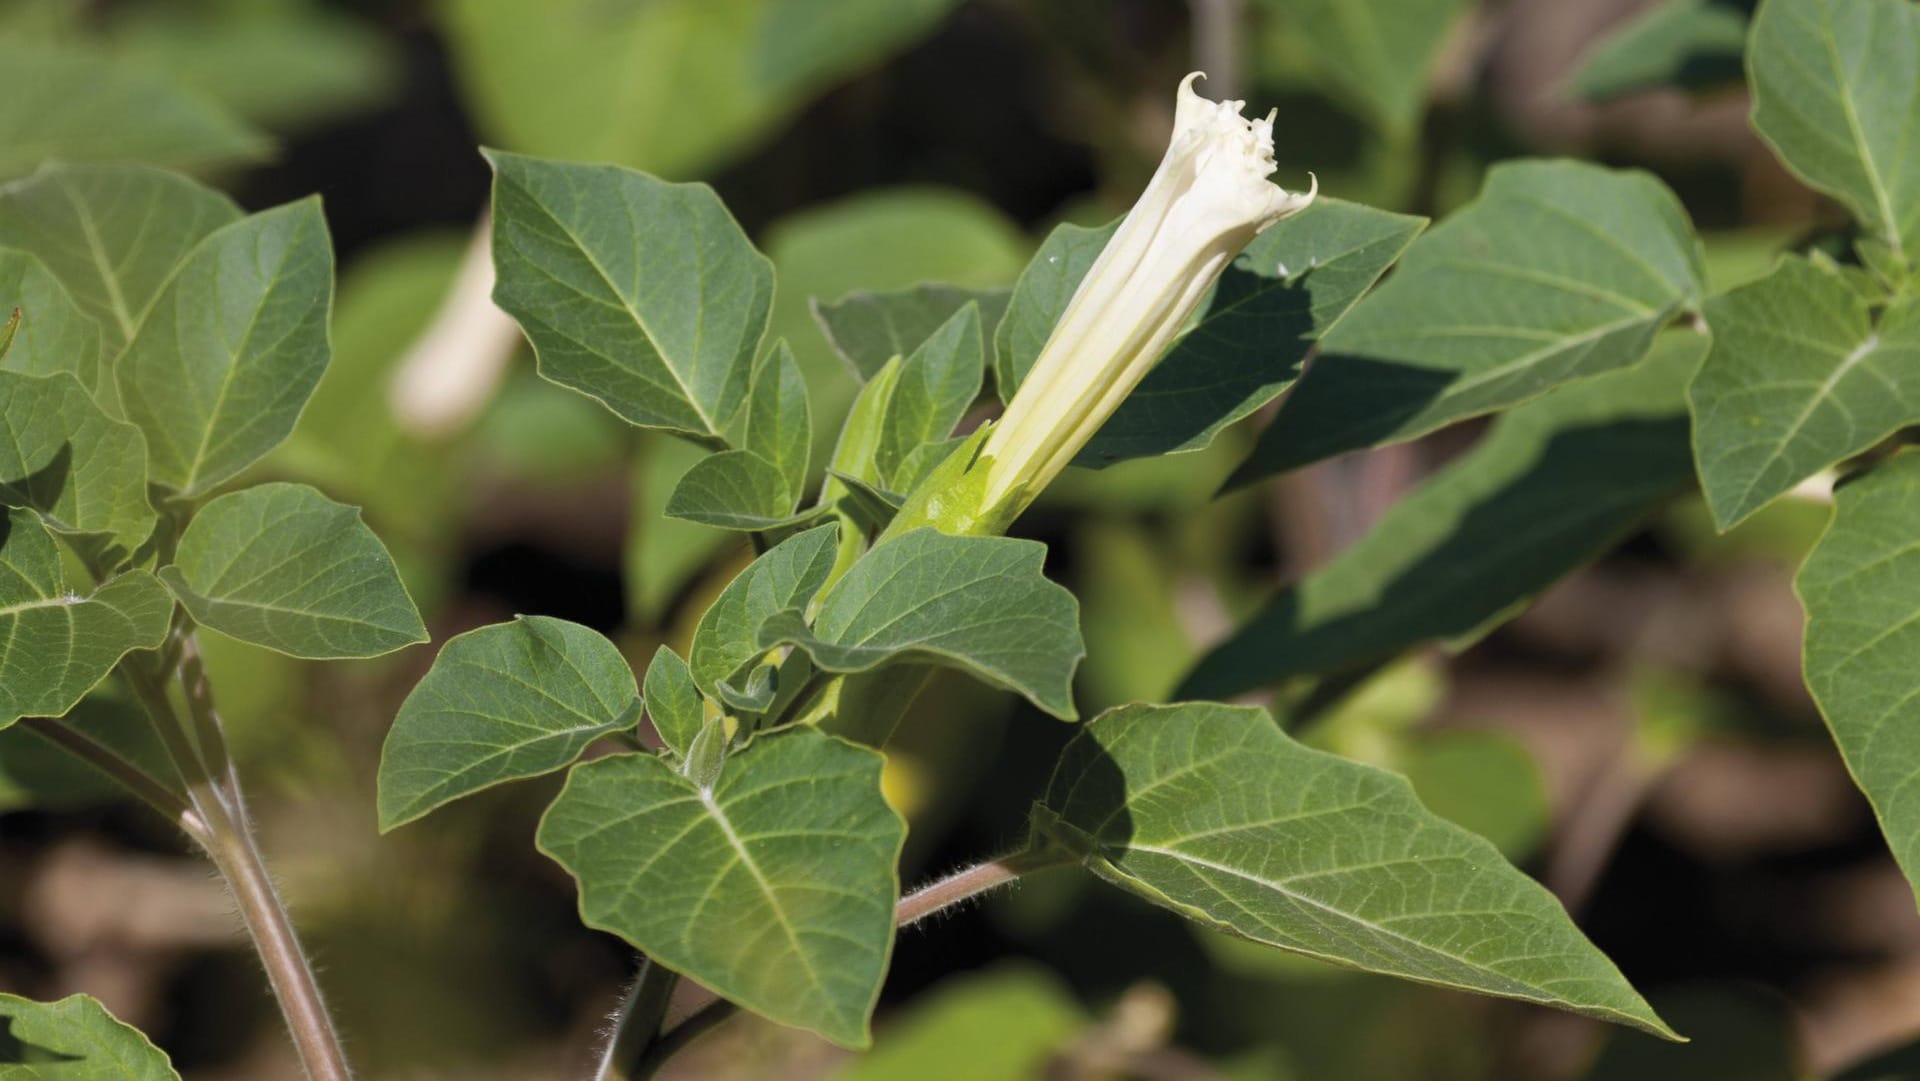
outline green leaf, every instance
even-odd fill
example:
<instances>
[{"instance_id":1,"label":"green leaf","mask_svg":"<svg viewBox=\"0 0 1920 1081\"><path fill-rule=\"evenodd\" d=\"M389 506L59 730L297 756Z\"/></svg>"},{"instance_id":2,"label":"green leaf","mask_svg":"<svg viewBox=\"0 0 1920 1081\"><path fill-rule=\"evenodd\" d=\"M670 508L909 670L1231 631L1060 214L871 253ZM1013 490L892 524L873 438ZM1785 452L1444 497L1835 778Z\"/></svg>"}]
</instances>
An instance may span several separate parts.
<instances>
[{"instance_id":1,"label":"green leaf","mask_svg":"<svg viewBox=\"0 0 1920 1081\"><path fill-rule=\"evenodd\" d=\"M1704 309L1715 343L1688 393L1694 419L1694 450L1707 502L1720 529L1729 529L1803 480L1838 461L1868 449L1904 425L1920 421L1920 297L1905 295L1894 300L1875 321L1868 302L1837 272L1799 257L1788 257L1768 277L1709 300Z\"/></svg>"},{"instance_id":2,"label":"green leaf","mask_svg":"<svg viewBox=\"0 0 1920 1081\"><path fill-rule=\"evenodd\" d=\"M1098 228L1064 224L1055 227L1019 275L995 334L995 373L997 393L1003 402L1009 401L1038 358L1053 329L1082 281L1119 225L1118 219Z\"/></svg>"},{"instance_id":3,"label":"green leaf","mask_svg":"<svg viewBox=\"0 0 1920 1081\"><path fill-rule=\"evenodd\" d=\"M56 531L106 536L118 557L131 553L151 532L156 517L147 499L146 447L138 428L109 418L76 377L68 372L40 377L0 371L0 429L8 436L0 442L0 504L36 509Z\"/></svg>"},{"instance_id":4,"label":"green leaf","mask_svg":"<svg viewBox=\"0 0 1920 1081\"><path fill-rule=\"evenodd\" d=\"M399 709L385 743L379 770L379 813L382 832L391 830L450 802L504 782L543 775L572 764L596 738L632 726L638 716L639 694L631 668L611 641L589 628L553 618L521 616L511 622L481 628L452 638Z\"/></svg>"},{"instance_id":5,"label":"green leaf","mask_svg":"<svg viewBox=\"0 0 1920 1081\"><path fill-rule=\"evenodd\" d=\"M761 651L789 642L806 651L820 668L841 673L865 671L890 663L930 663L959 668L997 686L1018 692L1053 717L1075 719L1071 690L1073 670L1085 652L1078 625L1078 606L1071 593L1043 577L1045 546L1033 541L993 537L957 537L921 528L880 544L859 559L825 596L810 627L796 603L762 621L758 632Z\"/></svg>"},{"instance_id":6,"label":"green leaf","mask_svg":"<svg viewBox=\"0 0 1920 1081\"><path fill-rule=\"evenodd\" d=\"M359 509L336 503L306 484L268 483L215 498L198 512L179 540L173 563L158 573L197 622L236 639L297 657L324 659L375 657L427 639L426 631L384 545L361 520Z\"/></svg>"},{"instance_id":7,"label":"green leaf","mask_svg":"<svg viewBox=\"0 0 1920 1081\"><path fill-rule=\"evenodd\" d=\"M9 510L0 521L0 729L25 716L62 716L107 675L123 656L136 650L157 648L166 636L172 605L164 587L146 571L129 571L103 584L90 596L81 596L68 585L54 539L31 511Z\"/></svg>"},{"instance_id":8,"label":"green leaf","mask_svg":"<svg viewBox=\"0 0 1920 1081\"><path fill-rule=\"evenodd\" d=\"M1553 895L1507 863L1489 842L1426 811L1403 777L1296 744L1259 708L1190 702L1171 706L1127 705L1093 720L1064 751L1046 795L1034 812L1036 843L1058 845L1078 855L1096 875L1204 925L1321 960L1422 982L1549 1005L1676 1039L1609 961L1581 936Z\"/></svg>"},{"instance_id":9,"label":"green leaf","mask_svg":"<svg viewBox=\"0 0 1920 1081\"><path fill-rule=\"evenodd\" d=\"M20 1051L0 1059L0 1081L180 1081L166 1055L136 1029L113 1018L96 999L79 994L51 1003L38 1003L14 995L0 994L0 1018L8 1022L0 1028L1 1044L17 1044Z\"/></svg>"},{"instance_id":10,"label":"green leaf","mask_svg":"<svg viewBox=\"0 0 1920 1081\"><path fill-rule=\"evenodd\" d=\"M1177 341L1076 458L1076 465L1098 467L1129 459L1205 449L1224 428L1253 414L1293 383L1309 350L1361 297L1425 227L1425 220L1323 197L1304 212L1276 224L1257 237L1225 272L1199 321Z\"/></svg>"},{"instance_id":11,"label":"green leaf","mask_svg":"<svg viewBox=\"0 0 1920 1081\"><path fill-rule=\"evenodd\" d=\"M498 280L493 299L520 323L535 347L543 376L599 399L628 422L718 440L746 396L753 359L766 327L773 286L771 262L757 252L712 189L702 184L672 184L620 167L579 165L489 151L494 170L493 241Z\"/></svg>"},{"instance_id":12,"label":"green leaf","mask_svg":"<svg viewBox=\"0 0 1920 1081\"><path fill-rule=\"evenodd\" d=\"M765 0L765 11L755 54L754 70L761 84L771 88L785 88L788 94L825 83L848 70L874 61L934 29L961 0L842 0L825 6L814 0Z\"/></svg>"},{"instance_id":13,"label":"green leaf","mask_svg":"<svg viewBox=\"0 0 1920 1081\"><path fill-rule=\"evenodd\" d=\"M749 395L743 444L745 448L777 467L791 497L785 510L791 511L805 491L813 434L807 387L790 347L782 340L757 363Z\"/></svg>"},{"instance_id":14,"label":"green leaf","mask_svg":"<svg viewBox=\"0 0 1920 1081\"><path fill-rule=\"evenodd\" d=\"M1906 451L1837 488L1833 521L1798 573L1795 586L1806 613L1804 663L1805 679L1855 779L1872 804L1893 853L1910 881L1920 888L1920 792L1910 782L1920 764L1920 740L1915 739L1916 702L1920 702L1920 544L1920 453Z\"/></svg>"},{"instance_id":15,"label":"green leaf","mask_svg":"<svg viewBox=\"0 0 1920 1081\"><path fill-rule=\"evenodd\" d=\"M0 243L31 252L58 278L73 301L99 324L105 356L116 356L133 336L150 305L178 267L201 240L219 228L240 219L241 212L227 197L180 176L141 166L54 166L45 167L29 178L0 189Z\"/></svg>"},{"instance_id":16,"label":"green leaf","mask_svg":"<svg viewBox=\"0 0 1920 1081\"><path fill-rule=\"evenodd\" d=\"M779 467L749 450L715 453L695 463L681 478L664 509L667 516L723 529L743 531L765 531L789 526L813 516L811 512L798 515L791 513L796 499Z\"/></svg>"},{"instance_id":17,"label":"green leaf","mask_svg":"<svg viewBox=\"0 0 1920 1081\"><path fill-rule=\"evenodd\" d=\"M984 379L985 347L978 306L968 303L901 362L881 425L873 462L884 485L895 491L906 491L899 481L905 461L913 452L926 445L945 442L979 393Z\"/></svg>"},{"instance_id":18,"label":"green leaf","mask_svg":"<svg viewBox=\"0 0 1920 1081\"><path fill-rule=\"evenodd\" d=\"M892 948L897 863L906 826L881 796L882 755L804 726L757 738L728 757L715 785L701 788L659 757L616 755L576 767L539 827L538 846L578 879L583 922L621 935L650 958L775 1021L812 1030L846 1047L868 1044L868 1024Z\"/></svg>"},{"instance_id":19,"label":"green leaf","mask_svg":"<svg viewBox=\"0 0 1920 1081\"><path fill-rule=\"evenodd\" d=\"M318 198L311 198L227 224L200 241L164 288L113 369L125 415L147 435L153 480L187 496L202 494L234 476L281 443L291 431L329 360L328 322L333 292L333 255Z\"/></svg>"},{"instance_id":20,"label":"green leaf","mask_svg":"<svg viewBox=\"0 0 1920 1081\"><path fill-rule=\"evenodd\" d=\"M1453 25L1467 4L1466 0L1267 0L1276 17L1300 38L1301 49L1329 89L1388 133L1399 138L1408 135L1424 110L1433 65Z\"/></svg>"},{"instance_id":21,"label":"green leaf","mask_svg":"<svg viewBox=\"0 0 1920 1081\"><path fill-rule=\"evenodd\" d=\"M979 305L982 325L997 327L1007 308L1011 291L972 289L942 284L926 284L888 292L855 291L830 304L814 297L809 303L815 320L834 349L861 381L869 380L890 358L910 354L968 302Z\"/></svg>"},{"instance_id":22,"label":"green leaf","mask_svg":"<svg viewBox=\"0 0 1920 1081\"><path fill-rule=\"evenodd\" d=\"M1706 345L1701 335L1676 331L1642 366L1562 390L1501 417L1481 443L1423 483L1388 512L1365 537L1277 597L1199 663L1182 687L1181 696L1223 698L1300 675L1344 672L1384 659L1426 640L1470 637L1569 571L1606 551L1656 507L1691 484L1683 388Z\"/></svg>"},{"instance_id":23,"label":"green leaf","mask_svg":"<svg viewBox=\"0 0 1920 1081\"><path fill-rule=\"evenodd\" d=\"M688 664L664 644L657 649L646 671L643 689L647 714L664 743L675 753L684 758L705 721L702 697Z\"/></svg>"},{"instance_id":24,"label":"green leaf","mask_svg":"<svg viewBox=\"0 0 1920 1081\"><path fill-rule=\"evenodd\" d=\"M1645 355L1654 335L1701 290L1701 256L1683 208L1663 184L1646 172L1610 170L1574 161L1523 161L1494 167L1480 198L1411 246L1396 273L1327 334L1314 361L1233 481L1241 484L1361 447L1406 440L1468 417L1510 407L1564 383L1630 365Z\"/></svg>"},{"instance_id":25,"label":"green leaf","mask_svg":"<svg viewBox=\"0 0 1920 1081\"><path fill-rule=\"evenodd\" d=\"M70 372L91 390L99 381L100 332L93 320L83 313L41 261L27 252L0 248L0 313L8 314L8 329L0 334L0 370L36 375Z\"/></svg>"},{"instance_id":26,"label":"green leaf","mask_svg":"<svg viewBox=\"0 0 1920 1081\"><path fill-rule=\"evenodd\" d=\"M1043 970L1003 965L983 972L972 971L950 977L909 1005L904 1017L886 1023L873 1050L830 1075L832 1081L1028 1081L1045 1076L1056 1055L1066 1051L1088 1022L1069 990Z\"/></svg>"},{"instance_id":27,"label":"green leaf","mask_svg":"<svg viewBox=\"0 0 1920 1081\"><path fill-rule=\"evenodd\" d=\"M1920 9L1908 0L1764 0L1754 17L1747 60L1753 91L1752 126L1792 170L1812 186L1841 199L1863 224L1886 239L1899 257L1910 260L1920 243Z\"/></svg>"},{"instance_id":28,"label":"green leaf","mask_svg":"<svg viewBox=\"0 0 1920 1081\"><path fill-rule=\"evenodd\" d=\"M225 111L190 94L167 79L135 65L75 47L17 40L0 43L0 177L19 175L50 159L78 162L142 162L183 167L229 164L262 158L270 147L264 138Z\"/></svg>"},{"instance_id":29,"label":"green leaf","mask_svg":"<svg viewBox=\"0 0 1920 1081\"><path fill-rule=\"evenodd\" d=\"M719 684L731 679L767 648L758 644L757 632L767 617L790 608L804 608L825 583L834 563L839 526L829 523L795 535L764 553L735 578L705 612L695 630L690 649L689 666L700 689L711 697L719 697Z\"/></svg>"},{"instance_id":30,"label":"green leaf","mask_svg":"<svg viewBox=\"0 0 1920 1081\"><path fill-rule=\"evenodd\" d=\"M1604 102L1647 90L1676 86L1690 90L1714 90L1737 84L1742 80L1750 4L1739 0L1666 0L1614 28L1587 54L1566 88L1571 95L1592 102Z\"/></svg>"},{"instance_id":31,"label":"green leaf","mask_svg":"<svg viewBox=\"0 0 1920 1081\"><path fill-rule=\"evenodd\" d=\"M0 810L31 808L61 810L93 806L131 798L119 781L84 759L76 757L29 726L18 725L0 730ZM96 687L60 719L59 725L82 735L187 799L176 772L147 712L119 681L110 679Z\"/></svg>"}]
</instances>

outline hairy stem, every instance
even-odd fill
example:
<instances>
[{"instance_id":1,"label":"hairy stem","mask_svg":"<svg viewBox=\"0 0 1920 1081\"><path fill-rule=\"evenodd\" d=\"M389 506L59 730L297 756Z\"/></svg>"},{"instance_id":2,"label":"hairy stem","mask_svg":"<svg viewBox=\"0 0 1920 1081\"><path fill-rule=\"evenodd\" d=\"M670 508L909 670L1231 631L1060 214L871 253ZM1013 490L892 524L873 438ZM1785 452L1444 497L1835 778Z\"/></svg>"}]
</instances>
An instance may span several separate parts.
<instances>
[{"instance_id":1,"label":"hairy stem","mask_svg":"<svg viewBox=\"0 0 1920 1081\"><path fill-rule=\"evenodd\" d=\"M197 645L189 630L180 639L178 673L191 716L183 719L166 691L175 671L150 672L136 661L122 666L125 677L148 713L186 789L191 810L204 826L205 838L196 837L229 887L284 1015L297 1052L310 1081L351 1081L351 1072L313 972L256 844L251 822L225 746L225 740L200 661Z\"/></svg>"},{"instance_id":2,"label":"hairy stem","mask_svg":"<svg viewBox=\"0 0 1920 1081\"><path fill-rule=\"evenodd\" d=\"M592 1077L593 1081L628 1081L646 1076L652 1070L644 1064L657 1039L678 977L642 955L639 970L612 1020L610 1036L600 1055Z\"/></svg>"}]
</instances>

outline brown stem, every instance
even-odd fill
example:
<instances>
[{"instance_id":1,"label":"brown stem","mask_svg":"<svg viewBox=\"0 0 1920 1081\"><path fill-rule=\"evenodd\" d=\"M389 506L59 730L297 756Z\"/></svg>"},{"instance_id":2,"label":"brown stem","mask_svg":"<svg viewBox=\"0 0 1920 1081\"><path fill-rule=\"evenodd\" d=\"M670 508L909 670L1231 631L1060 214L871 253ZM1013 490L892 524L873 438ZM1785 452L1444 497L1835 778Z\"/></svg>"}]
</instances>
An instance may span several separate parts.
<instances>
[{"instance_id":1,"label":"brown stem","mask_svg":"<svg viewBox=\"0 0 1920 1081\"><path fill-rule=\"evenodd\" d=\"M654 1068L647 1066L677 981L676 975L644 956L640 959L640 968L612 1021L611 1032L594 1071L593 1081L626 1081L630 1078L644 1078Z\"/></svg>"}]
</instances>

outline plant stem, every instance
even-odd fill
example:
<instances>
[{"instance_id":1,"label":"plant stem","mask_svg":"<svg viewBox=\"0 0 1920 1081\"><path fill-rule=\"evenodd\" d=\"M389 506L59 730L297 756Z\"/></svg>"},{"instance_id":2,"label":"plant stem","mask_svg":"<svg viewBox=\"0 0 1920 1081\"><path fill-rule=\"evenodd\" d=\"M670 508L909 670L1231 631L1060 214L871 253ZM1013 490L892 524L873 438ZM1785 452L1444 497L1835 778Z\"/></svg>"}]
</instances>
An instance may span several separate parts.
<instances>
[{"instance_id":1,"label":"plant stem","mask_svg":"<svg viewBox=\"0 0 1920 1081\"><path fill-rule=\"evenodd\" d=\"M612 1021L612 1031L592 1076L594 1081L624 1081L645 1077L651 1070L645 1068L648 1054L656 1041L678 977L643 955L640 960L640 968Z\"/></svg>"},{"instance_id":2,"label":"plant stem","mask_svg":"<svg viewBox=\"0 0 1920 1081\"><path fill-rule=\"evenodd\" d=\"M212 835L196 810L182 797L112 750L85 735L51 718L22 718L21 725L109 776L158 813L171 821L203 848L212 843Z\"/></svg>"},{"instance_id":3,"label":"plant stem","mask_svg":"<svg viewBox=\"0 0 1920 1081\"><path fill-rule=\"evenodd\" d=\"M192 720L183 719L167 694L166 683L174 673L147 671L136 661L123 665L124 676L145 707L187 791L190 808L203 824L206 838L197 838L230 889L286 1020L295 1047L310 1081L351 1081L351 1073L316 979L253 838L253 828L231 763L194 638L188 630L181 635L178 670Z\"/></svg>"}]
</instances>

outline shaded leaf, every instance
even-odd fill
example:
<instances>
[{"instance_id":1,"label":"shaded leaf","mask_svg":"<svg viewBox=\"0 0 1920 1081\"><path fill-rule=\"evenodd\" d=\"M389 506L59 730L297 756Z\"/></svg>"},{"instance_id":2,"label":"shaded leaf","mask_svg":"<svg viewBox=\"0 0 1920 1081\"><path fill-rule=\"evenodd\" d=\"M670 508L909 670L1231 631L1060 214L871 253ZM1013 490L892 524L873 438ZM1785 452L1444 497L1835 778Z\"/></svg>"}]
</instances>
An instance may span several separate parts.
<instances>
[{"instance_id":1,"label":"shaded leaf","mask_svg":"<svg viewBox=\"0 0 1920 1081\"><path fill-rule=\"evenodd\" d=\"M1747 0L1667 0L1631 18L1607 34L1586 55L1567 87L1569 94L1589 101L1603 102L1647 90L1674 86L1690 90L1715 90L1740 83L1743 76L1743 62L1751 5Z\"/></svg>"},{"instance_id":2,"label":"shaded leaf","mask_svg":"<svg viewBox=\"0 0 1920 1081\"><path fill-rule=\"evenodd\" d=\"M1794 584L1806 613L1804 664L1805 679L1856 781L1871 803L1892 851L1911 884L1920 889L1920 794L1911 782L1920 769L1920 728L1920 589L1920 454L1906 451L1836 489L1833 522L1800 569Z\"/></svg>"},{"instance_id":3,"label":"shaded leaf","mask_svg":"<svg viewBox=\"0 0 1920 1081\"><path fill-rule=\"evenodd\" d=\"M657 649L646 670L643 689L647 714L665 745L678 755L685 756L704 723L704 709L701 695L688 664L664 644Z\"/></svg>"},{"instance_id":4,"label":"shaded leaf","mask_svg":"<svg viewBox=\"0 0 1920 1081\"><path fill-rule=\"evenodd\" d=\"M379 810L381 831L392 830L454 800L507 781L543 775L572 764L596 738L631 726L638 718L639 692L631 669L613 643L589 628L553 618L521 615L512 622L480 628L448 640L429 671L401 705L384 745L379 772Z\"/></svg>"},{"instance_id":5,"label":"shaded leaf","mask_svg":"<svg viewBox=\"0 0 1920 1081\"><path fill-rule=\"evenodd\" d=\"M925 284L886 292L856 291L830 303L814 298L809 302L813 316L837 354L849 365L861 381L871 378L890 358L910 354L969 301L980 306L982 327L997 327L1004 315L1011 295L1009 290L970 289L944 284Z\"/></svg>"},{"instance_id":6,"label":"shaded leaf","mask_svg":"<svg viewBox=\"0 0 1920 1081\"><path fill-rule=\"evenodd\" d=\"M901 362L881 425L873 459L880 481L894 491L906 491L899 478L907 457L925 445L946 442L980 391L984 377L985 347L978 307L970 304L963 307Z\"/></svg>"},{"instance_id":7,"label":"shaded leaf","mask_svg":"<svg viewBox=\"0 0 1920 1081\"><path fill-rule=\"evenodd\" d=\"M116 356L134 334L146 312L173 273L200 241L217 229L238 220L242 213L227 197L180 176L141 166L53 166L0 190L0 243L31 252L58 278L72 299L99 324L106 356Z\"/></svg>"},{"instance_id":8,"label":"shaded leaf","mask_svg":"<svg viewBox=\"0 0 1920 1081\"><path fill-rule=\"evenodd\" d=\"M147 450L138 428L109 418L75 376L67 373L38 377L0 371L0 430L7 434L0 442L0 504L34 509L57 531L104 536L121 556L138 547L151 533L156 516L147 499Z\"/></svg>"},{"instance_id":9,"label":"shaded leaf","mask_svg":"<svg viewBox=\"0 0 1920 1081\"><path fill-rule=\"evenodd\" d=\"M743 447L776 466L783 478L790 498L784 511L791 511L805 491L813 434L807 387L790 347L782 340L757 363L749 395Z\"/></svg>"},{"instance_id":10,"label":"shaded leaf","mask_svg":"<svg viewBox=\"0 0 1920 1081\"><path fill-rule=\"evenodd\" d=\"M0 730L0 811L19 808L68 809L92 806L131 797L118 780L97 769L89 760L72 755L28 725L17 725ZM59 722L137 768L186 800L187 796L149 715L119 680L109 679L88 692Z\"/></svg>"},{"instance_id":11,"label":"shaded leaf","mask_svg":"<svg viewBox=\"0 0 1920 1081\"><path fill-rule=\"evenodd\" d=\"M10 1055L0 1061L0 1081L180 1081L167 1056L136 1029L113 1018L96 999L79 994L51 1003L38 1003L17 996L0 994L0 1034L21 1048L19 1060Z\"/></svg>"},{"instance_id":12,"label":"shaded leaf","mask_svg":"<svg viewBox=\"0 0 1920 1081\"><path fill-rule=\"evenodd\" d=\"M1389 134L1398 137L1409 134L1423 109L1435 60L1453 25L1467 5L1466 0L1266 0L1278 18L1301 39L1302 50L1332 91Z\"/></svg>"},{"instance_id":13,"label":"shaded leaf","mask_svg":"<svg viewBox=\"0 0 1920 1081\"><path fill-rule=\"evenodd\" d=\"M1706 500L1720 529L1728 529L1807 478L1842 459L1867 449L1905 425L1920 421L1920 296L1900 296L1875 320L1868 303L1839 273L1802 258L1788 257L1765 278L1709 300L1704 309L1715 343L1688 393L1694 420L1694 451Z\"/></svg>"},{"instance_id":14,"label":"shaded leaf","mask_svg":"<svg viewBox=\"0 0 1920 1081\"><path fill-rule=\"evenodd\" d=\"M830 523L793 536L764 553L726 587L700 619L690 647L689 666L700 689L711 697L719 697L718 684L734 677L766 648L758 644L757 632L767 617L790 608L804 608L825 583L835 559L838 526Z\"/></svg>"},{"instance_id":15,"label":"shaded leaf","mask_svg":"<svg viewBox=\"0 0 1920 1081\"><path fill-rule=\"evenodd\" d=\"M880 544L860 558L824 597L810 625L797 605L790 605L758 627L761 650L789 642L806 651L820 668L841 673L865 671L889 663L930 663L959 668L995 685L1018 692L1045 711L1066 721L1075 718L1071 692L1072 673L1085 651L1078 627L1078 606L1071 593L1043 577L1045 546L1032 541L992 537L955 537L930 529L917 529Z\"/></svg>"},{"instance_id":16,"label":"shaded leaf","mask_svg":"<svg viewBox=\"0 0 1920 1081\"><path fill-rule=\"evenodd\" d=\"M1909 260L1920 245L1920 9L1908 0L1765 0L1755 14L1747 56L1754 98L1752 125L1787 165L1807 183L1842 200L1861 222L1886 239L1897 255Z\"/></svg>"},{"instance_id":17,"label":"shaded leaf","mask_svg":"<svg viewBox=\"0 0 1920 1081\"><path fill-rule=\"evenodd\" d=\"M90 389L97 385L99 377L100 332L94 321L81 311L54 277L36 257L27 252L0 248L0 312L8 316L7 328L0 330L0 370L35 375L71 373Z\"/></svg>"},{"instance_id":18,"label":"shaded leaf","mask_svg":"<svg viewBox=\"0 0 1920 1081\"><path fill-rule=\"evenodd\" d=\"M718 528L742 531L764 531L794 524L812 515L793 515L795 499L779 467L751 451L734 450L711 455L695 463L679 480L664 510L667 516Z\"/></svg>"},{"instance_id":19,"label":"shaded leaf","mask_svg":"<svg viewBox=\"0 0 1920 1081\"><path fill-rule=\"evenodd\" d=\"M157 648L165 638L172 606L166 591L152 575L140 570L124 573L100 586L91 596L81 596L68 584L54 540L32 512L11 509L0 523L0 728L24 716L62 716L108 675L123 656L136 650Z\"/></svg>"},{"instance_id":20,"label":"shaded leaf","mask_svg":"<svg viewBox=\"0 0 1920 1081\"><path fill-rule=\"evenodd\" d=\"M147 435L152 480L186 495L202 494L235 475L280 444L291 431L329 360L328 322L333 292L333 253L317 197L247 217L214 231L198 244L163 289L113 369L124 414Z\"/></svg>"},{"instance_id":21,"label":"shaded leaf","mask_svg":"<svg viewBox=\"0 0 1920 1081\"><path fill-rule=\"evenodd\" d=\"M937 27L960 0L844 0L824 6L813 0L766 0L763 21L757 40L753 69L760 84L792 94L827 82L849 70L877 60Z\"/></svg>"},{"instance_id":22,"label":"shaded leaf","mask_svg":"<svg viewBox=\"0 0 1920 1081\"><path fill-rule=\"evenodd\" d=\"M1654 336L1701 288L1701 257L1683 208L1652 175L1568 161L1525 161L1495 166L1479 199L1411 245L1394 276L1354 309L1321 341L1320 352L1234 479L1243 483L1362 447L1409 439L1461 419L1515 405L1562 383L1630 365L1644 356Z\"/></svg>"},{"instance_id":23,"label":"shaded leaf","mask_svg":"<svg viewBox=\"0 0 1920 1081\"><path fill-rule=\"evenodd\" d=\"M773 285L771 263L756 251L712 189L702 184L672 184L619 167L570 164L490 151L494 171L493 248L498 277L493 299L520 323L535 347L543 376L597 398L630 423L718 439L746 396L753 359L767 324Z\"/></svg>"},{"instance_id":24,"label":"shaded leaf","mask_svg":"<svg viewBox=\"0 0 1920 1081\"><path fill-rule=\"evenodd\" d=\"M884 1025L874 1049L831 1075L831 1081L1025 1081L1044 1076L1055 1055L1067 1050L1088 1021L1067 988L1043 970L1004 966L954 975L911 1003L903 1016Z\"/></svg>"},{"instance_id":25,"label":"shaded leaf","mask_svg":"<svg viewBox=\"0 0 1920 1081\"><path fill-rule=\"evenodd\" d=\"M1278 596L1199 663L1182 686L1181 696L1222 698L1300 675L1345 672L1384 659L1426 640L1470 637L1567 572L1606 551L1657 506L1686 488L1692 480L1682 389L1706 345L1701 335L1678 331L1638 368L1570 387L1501 417L1481 443L1406 495L1361 540Z\"/></svg>"},{"instance_id":26,"label":"shaded leaf","mask_svg":"<svg viewBox=\"0 0 1920 1081\"><path fill-rule=\"evenodd\" d=\"M1092 721L1064 751L1046 795L1034 812L1036 843L1064 846L1100 877L1207 926L1326 961L1438 985L1519 999L1674 1036L1604 956L1585 940L1550 893L1507 863L1489 842L1427 812L1404 779L1291 741L1260 708L1188 702L1172 706L1125 706Z\"/></svg>"},{"instance_id":27,"label":"shaded leaf","mask_svg":"<svg viewBox=\"0 0 1920 1081\"><path fill-rule=\"evenodd\" d=\"M895 869L906 827L880 794L881 754L803 726L759 737L728 757L715 784L702 788L659 757L620 754L577 767L540 824L538 846L578 879L583 922L620 935L654 960L773 1020L812 1030L846 1047L868 1044L868 1023L891 952L898 883Z\"/></svg>"},{"instance_id":28,"label":"shaded leaf","mask_svg":"<svg viewBox=\"0 0 1920 1081\"><path fill-rule=\"evenodd\" d=\"M202 507L180 538L173 562L158 573L197 622L237 639L296 657L326 659L378 656L427 639L426 631L385 547L361 519L359 509L333 502L310 486L272 482L219 497Z\"/></svg>"}]
</instances>

